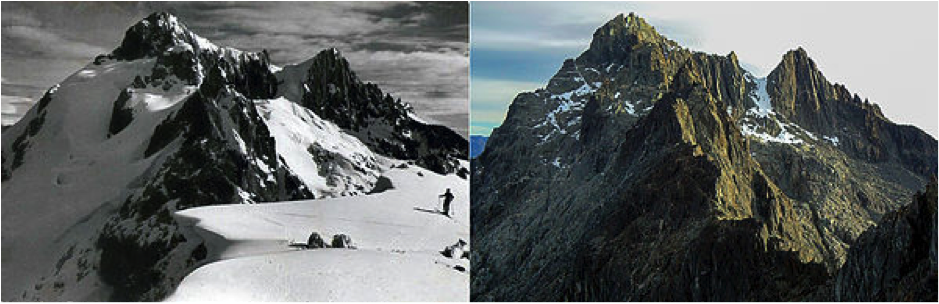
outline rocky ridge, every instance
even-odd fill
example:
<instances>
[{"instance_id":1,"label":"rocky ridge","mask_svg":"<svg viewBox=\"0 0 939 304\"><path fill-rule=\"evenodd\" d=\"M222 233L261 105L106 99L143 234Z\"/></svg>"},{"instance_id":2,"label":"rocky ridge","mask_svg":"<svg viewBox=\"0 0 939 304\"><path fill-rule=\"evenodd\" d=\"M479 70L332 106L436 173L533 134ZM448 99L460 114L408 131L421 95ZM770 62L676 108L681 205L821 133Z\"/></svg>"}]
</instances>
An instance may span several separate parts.
<instances>
[{"instance_id":1,"label":"rocky ridge","mask_svg":"<svg viewBox=\"0 0 939 304\"><path fill-rule=\"evenodd\" d=\"M596 31L590 48L575 59L568 59L544 89L517 95L502 126L494 130L485 150L472 164L473 239L478 249L473 259L473 300L644 300L648 301L755 300L794 300L809 297L818 285L830 280L844 262L850 244L885 213L897 208L935 172L936 141L920 130L891 123L870 102L856 102L843 86L829 84L800 48L785 55L781 64L765 79L758 79L741 68L734 53L722 56L690 51L661 36L638 15L619 15ZM871 132L903 134L872 137ZM857 151L881 151L867 157Z\"/></svg>"},{"instance_id":2,"label":"rocky ridge","mask_svg":"<svg viewBox=\"0 0 939 304\"><path fill-rule=\"evenodd\" d=\"M331 49L310 60L314 62L326 57L345 66L342 71L300 65L281 68L273 66L266 51L251 53L215 45L193 33L171 13L155 13L129 28L121 45L110 54L98 56L93 63L49 91L19 123L4 132L3 163L4 192L16 194L17 204L4 202L4 211L19 216L41 212L41 219L56 222L49 232L28 231L44 227L41 221L17 235L4 225L4 240L32 237L30 244L19 250L42 250L48 258L29 259L36 266L4 267L4 300L159 300L166 296L186 273L198 266L208 253L200 237L178 223L173 214L179 210L215 204L255 203L363 194L372 190L389 158L407 160L441 173L460 172L459 159L466 159L466 140L448 128L421 123L405 104L381 92L376 85L358 82L345 60ZM336 85L337 91L366 93L348 96L342 101L355 103L345 110L368 108L367 113L337 112L330 114L319 91L306 91L301 99L284 99L283 87L302 83L311 88L336 78L356 80ZM311 77L300 79L283 75L283 70L299 68ZM387 129L387 133L358 136L354 131L375 128ZM62 206L58 193L70 198L66 213L52 212ZM349 125L339 113L363 119ZM304 129L290 130L298 121ZM48 193L44 196L26 195L22 193ZM14 275L19 285L9 284ZM38 248L47 241L53 245ZM316 131L314 139L307 130Z\"/></svg>"}]
</instances>

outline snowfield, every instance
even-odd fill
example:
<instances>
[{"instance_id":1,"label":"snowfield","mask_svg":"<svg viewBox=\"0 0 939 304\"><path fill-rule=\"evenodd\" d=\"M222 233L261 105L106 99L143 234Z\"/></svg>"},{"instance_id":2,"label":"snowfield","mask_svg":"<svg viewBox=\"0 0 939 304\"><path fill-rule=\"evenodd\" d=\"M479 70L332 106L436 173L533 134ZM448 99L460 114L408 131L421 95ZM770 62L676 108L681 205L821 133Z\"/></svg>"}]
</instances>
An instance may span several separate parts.
<instances>
[{"instance_id":1,"label":"snowfield","mask_svg":"<svg viewBox=\"0 0 939 304\"><path fill-rule=\"evenodd\" d=\"M256 105L276 142L277 149L285 162L304 183L318 197L334 197L348 195L356 191L355 186L368 184L377 178L374 168L378 166L376 156L366 146L353 136L346 133L333 123L322 119L311 111L283 97L274 99L257 101ZM310 147L316 147L340 158L332 162L317 162L312 159L309 151ZM326 170L334 171L329 177L323 176L320 172ZM329 178L343 177L343 181L333 183Z\"/></svg>"},{"instance_id":2,"label":"snowfield","mask_svg":"<svg viewBox=\"0 0 939 304\"><path fill-rule=\"evenodd\" d=\"M189 209L176 213L177 220L194 229L205 241L208 248L208 263L189 274L167 301L207 300L212 301L236 300L257 301L469 301L469 260L445 257L439 252L461 240L469 242L469 182L454 175L443 176L413 165L402 168L400 161L389 160L396 163L384 175L392 181L394 188L375 194L303 201L242 205L213 206ZM304 243L312 232L318 232L328 244L337 233L349 236L356 249L335 248L305 249L290 244ZM451 219L433 211L441 208L438 196L450 187L455 196L451 209Z\"/></svg>"},{"instance_id":3,"label":"snowfield","mask_svg":"<svg viewBox=\"0 0 939 304\"><path fill-rule=\"evenodd\" d=\"M155 60L147 59L130 62L110 62L100 65L89 64L52 89L52 100L48 103L42 131L28 140L30 153L25 154L22 166L16 170L16 178L1 183L4 196L2 232L3 292L9 296L19 295L25 290L31 290L50 264L54 265L75 239L87 231L81 225L93 226L106 220L104 215L114 208L115 202L122 201L136 178L160 161L159 157L140 158L149 138L138 134L151 134L156 124L168 115L167 104L185 97L174 95L157 100L149 95L134 95L135 111L153 111L139 117L126 127L125 131L107 139L112 103L122 89L130 85L133 78L152 68ZM3 155L12 155L15 135L22 134L27 127L27 123L18 123L3 133L2 143ZM86 298L90 288L78 288L67 292L73 298ZM39 115L37 107L32 107L22 119L27 122ZM163 104L151 110L150 101ZM184 88L172 92L181 95L186 94ZM66 270L63 274L75 275Z\"/></svg>"},{"instance_id":4,"label":"snowfield","mask_svg":"<svg viewBox=\"0 0 939 304\"><path fill-rule=\"evenodd\" d=\"M375 151L359 138L386 144L405 145L391 137L393 128L380 118L401 112L373 113L362 137L300 104L316 57L301 64L259 70L267 65L267 53L248 53L215 45L191 32L169 13L154 13L130 29L125 40L137 47L161 48L159 54L101 56L51 89L18 122L3 132L2 225L2 301L213 300L229 297L241 300L342 301L468 301L469 258L462 258L469 245L469 181L454 174L443 176L415 165L440 160L455 168L461 142L432 128L411 141L420 151L408 161L389 158L387 151ZM351 239L354 248L305 249L304 243L314 231L329 245L337 234ZM451 219L433 210L441 206L437 196L449 188L455 193ZM266 88L264 94L254 94L236 79ZM347 68L348 64L333 48L329 57ZM345 70L357 87L364 87L350 70ZM317 200L258 203L303 198ZM446 248L462 241L460 249ZM418 118L408 107L407 117ZM460 162L464 173L469 162ZM428 144L439 139L443 145Z\"/></svg>"}]
</instances>

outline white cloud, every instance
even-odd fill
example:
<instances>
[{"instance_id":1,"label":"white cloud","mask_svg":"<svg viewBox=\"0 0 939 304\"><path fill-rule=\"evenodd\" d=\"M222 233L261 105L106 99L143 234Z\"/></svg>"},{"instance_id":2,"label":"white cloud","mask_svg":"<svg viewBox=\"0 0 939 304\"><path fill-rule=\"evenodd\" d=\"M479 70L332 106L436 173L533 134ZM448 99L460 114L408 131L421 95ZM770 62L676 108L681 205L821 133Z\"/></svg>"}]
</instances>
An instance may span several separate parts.
<instances>
[{"instance_id":1,"label":"white cloud","mask_svg":"<svg viewBox=\"0 0 939 304\"><path fill-rule=\"evenodd\" d=\"M433 52L359 51L343 53L349 60L352 67L364 80L376 83L386 92L412 103L422 115L467 114L468 90L467 86L468 78L469 58L462 53L452 52L445 53ZM429 96L429 92L443 92L444 96Z\"/></svg>"},{"instance_id":2,"label":"white cloud","mask_svg":"<svg viewBox=\"0 0 939 304\"><path fill-rule=\"evenodd\" d=\"M16 25L18 26L5 26L3 29L3 38L16 39L19 47L25 47L32 51L43 53L48 57L63 58L85 58L92 57L98 54L108 53L109 51L103 48L85 43L68 39L57 34L41 28Z\"/></svg>"},{"instance_id":3,"label":"white cloud","mask_svg":"<svg viewBox=\"0 0 939 304\"><path fill-rule=\"evenodd\" d=\"M6 102L2 102L2 114L8 115L15 114L16 114L16 107L11 104Z\"/></svg>"},{"instance_id":4,"label":"white cloud","mask_svg":"<svg viewBox=\"0 0 939 304\"><path fill-rule=\"evenodd\" d=\"M2 125L9 125L18 121L35 102L32 98L19 96L3 95L0 98L0 111L2 111Z\"/></svg>"},{"instance_id":5,"label":"white cloud","mask_svg":"<svg viewBox=\"0 0 939 304\"><path fill-rule=\"evenodd\" d=\"M590 37L576 38L551 37L550 33L538 32L531 32L523 34L506 32L495 29L489 29L481 28L479 29L473 29L472 43L474 48L488 49L493 50L508 50L539 49L544 52L547 49L552 49L576 51L582 51L590 44Z\"/></svg>"}]
</instances>

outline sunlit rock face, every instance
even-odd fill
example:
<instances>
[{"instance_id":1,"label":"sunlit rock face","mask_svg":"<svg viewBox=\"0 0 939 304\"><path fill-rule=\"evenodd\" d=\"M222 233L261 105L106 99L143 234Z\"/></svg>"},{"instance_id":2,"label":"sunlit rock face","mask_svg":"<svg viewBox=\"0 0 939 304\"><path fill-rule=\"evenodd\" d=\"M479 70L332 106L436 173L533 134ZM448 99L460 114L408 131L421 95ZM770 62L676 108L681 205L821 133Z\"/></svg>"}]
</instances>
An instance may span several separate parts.
<instances>
[{"instance_id":1,"label":"sunlit rock face","mask_svg":"<svg viewBox=\"0 0 939 304\"><path fill-rule=\"evenodd\" d=\"M856 100L843 86L829 84L801 48L790 52L767 78L756 78L740 67L736 54L714 55L691 51L666 38L637 15L619 15L595 31L590 48L576 58L567 60L543 89L520 93L513 101L503 125L493 131L482 154L474 159L471 175L474 254L472 300L713 301L777 301L811 299L820 294L819 286L830 286L857 237L880 222L884 214L905 205L936 170L936 141L917 128L897 125L884 118L877 106Z\"/></svg>"}]
</instances>

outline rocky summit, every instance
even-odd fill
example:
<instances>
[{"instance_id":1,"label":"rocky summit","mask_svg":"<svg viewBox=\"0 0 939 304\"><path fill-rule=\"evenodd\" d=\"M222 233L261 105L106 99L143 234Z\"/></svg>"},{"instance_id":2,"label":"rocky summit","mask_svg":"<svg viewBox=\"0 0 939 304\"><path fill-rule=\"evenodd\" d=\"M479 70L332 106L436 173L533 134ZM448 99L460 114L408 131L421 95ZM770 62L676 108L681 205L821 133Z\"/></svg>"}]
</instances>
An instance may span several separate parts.
<instances>
[{"instance_id":1,"label":"rocky summit","mask_svg":"<svg viewBox=\"0 0 939 304\"><path fill-rule=\"evenodd\" d=\"M3 206L3 300L101 301L160 300L170 293L182 278L209 258L205 240L175 212L208 205L268 202L358 195L372 192L393 160L400 160L441 174L468 173L459 161L467 159L467 140L448 128L422 122L407 104L381 91L377 85L360 81L340 53L330 48L304 63L282 67L272 65L267 51L249 52L218 46L194 33L182 22L169 13L154 13L128 29L119 47L101 56L50 90L19 122L3 132L2 150Z\"/></svg>"},{"instance_id":2,"label":"rocky summit","mask_svg":"<svg viewBox=\"0 0 939 304\"><path fill-rule=\"evenodd\" d=\"M282 84L284 94L295 94L300 103L321 117L334 122L340 127L348 131L376 152L400 159L414 160L418 164L431 170L443 174L457 172L461 168L457 161L468 157L468 140L444 127L425 123L415 117L412 107L407 103L382 92L376 84L361 82L337 49L329 49L321 52L311 59L292 67L285 68L285 73L296 75L301 81L296 83Z\"/></svg>"},{"instance_id":3,"label":"rocky summit","mask_svg":"<svg viewBox=\"0 0 939 304\"><path fill-rule=\"evenodd\" d=\"M919 129L890 122L875 104L852 93L842 85L829 82L802 47L788 52L767 78L758 78L740 67L736 54L716 55L689 50L659 34L654 27L635 14L619 15L596 30L589 48L576 58L566 60L543 89L517 94L502 125L493 131L482 154L475 158L471 168L473 260L472 299L477 301L562 300L607 301L784 301L818 299L885 300L890 299L935 300L935 193L916 195L937 172L937 140ZM932 219L928 207L907 206L915 196L917 201L932 197ZM930 282L932 290L895 282ZM890 242L888 235L905 235L903 241Z\"/></svg>"}]
</instances>

